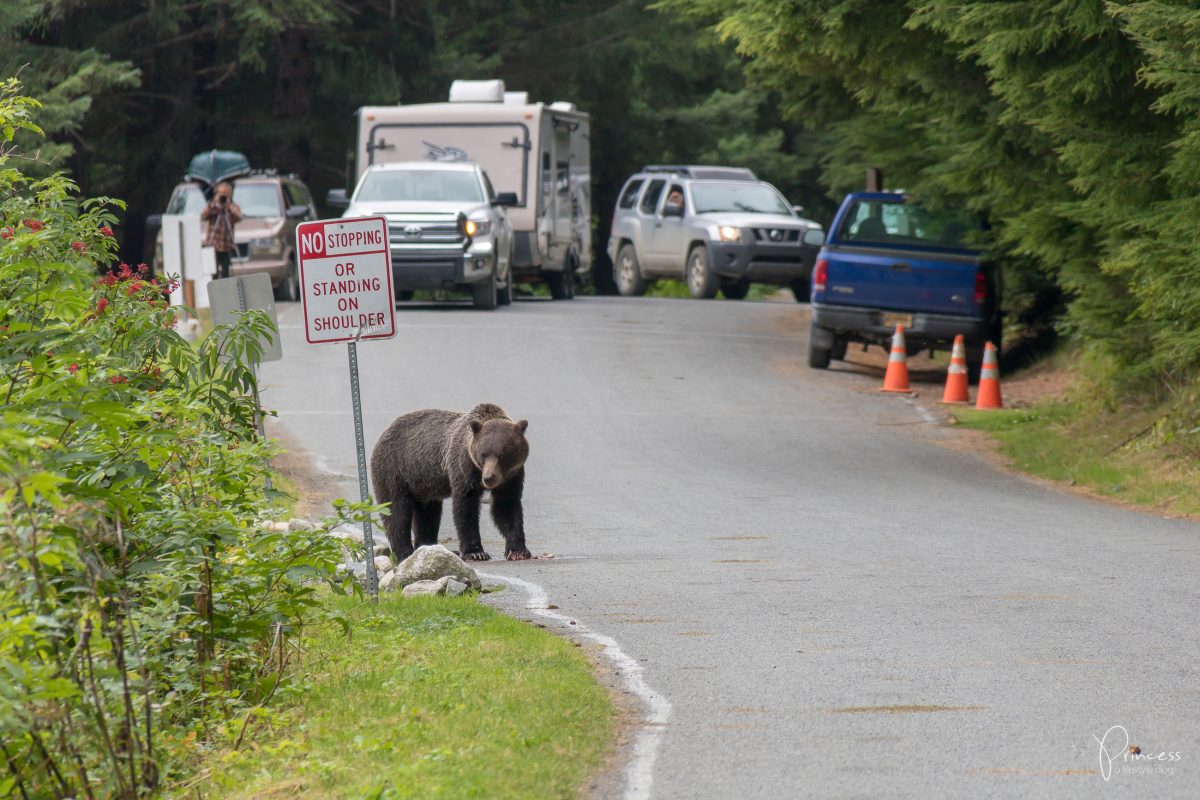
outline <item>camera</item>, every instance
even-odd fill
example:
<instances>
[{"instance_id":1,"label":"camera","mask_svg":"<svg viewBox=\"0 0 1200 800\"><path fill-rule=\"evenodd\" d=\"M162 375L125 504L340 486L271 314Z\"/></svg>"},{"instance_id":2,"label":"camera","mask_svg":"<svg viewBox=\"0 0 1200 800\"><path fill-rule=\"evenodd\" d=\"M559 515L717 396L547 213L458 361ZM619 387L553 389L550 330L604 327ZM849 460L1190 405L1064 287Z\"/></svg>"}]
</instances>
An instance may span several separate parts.
<instances>
[{"instance_id":1,"label":"camera","mask_svg":"<svg viewBox=\"0 0 1200 800\"><path fill-rule=\"evenodd\" d=\"M218 197L218 202L223 205L227 203L228 199L225 195L221 195L219 196Z\"/></svg>"}]
</instances>

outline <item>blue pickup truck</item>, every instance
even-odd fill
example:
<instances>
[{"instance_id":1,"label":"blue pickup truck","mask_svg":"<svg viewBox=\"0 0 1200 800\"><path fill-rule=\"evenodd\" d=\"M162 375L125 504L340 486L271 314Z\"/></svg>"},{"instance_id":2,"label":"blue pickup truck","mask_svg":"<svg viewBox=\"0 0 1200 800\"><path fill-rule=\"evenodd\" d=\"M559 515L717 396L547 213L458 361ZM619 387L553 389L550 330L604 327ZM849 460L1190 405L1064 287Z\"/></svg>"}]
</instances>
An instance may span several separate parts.
<instances>
[{"instance_id":1,"label":"blue pickup truck","mask_svg":"<svg viewBox=\"0 0 1200 800\"><path fill-rule=\"evenodd\" d=\"M896 325L903 323L909 355L949 344L959 333L965 336L969 369L977 373L986 341L1000 345L999 274L970 243L969 234L978 228L965 215L924 209L902 193L867 192L848 194L837 213L816 262L811 279L811 324L808 361L812 368L826 369L832 359L843 360L849 341L888 346Z\"/></svg>"}]
</instances>

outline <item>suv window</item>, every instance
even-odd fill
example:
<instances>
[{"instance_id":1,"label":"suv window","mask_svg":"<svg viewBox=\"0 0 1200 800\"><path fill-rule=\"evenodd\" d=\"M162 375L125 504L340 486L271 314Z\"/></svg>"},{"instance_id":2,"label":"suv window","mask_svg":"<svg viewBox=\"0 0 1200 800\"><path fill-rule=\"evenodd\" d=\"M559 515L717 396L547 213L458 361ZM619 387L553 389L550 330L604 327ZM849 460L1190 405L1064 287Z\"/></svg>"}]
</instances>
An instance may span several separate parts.
<instances>
[{"instance_id":1,"label":"suv window","mask_svg":"<svg viewBox=\"0 0 1200 800\"><path fill-rule=\"evenodd\" d=\"M245 217L256 218L278 218L284 216L280 207L280 198L277 183L239 183L234 184L233 202L237 204Z\"/></svg>"},{"instance_id":2,"label":"suv window","mask_svg":"<svg viewBox=\"0 0 1200 800\"><path fill-rule=\"evenodd\" d=\"M622 209L630 209L635 206L638 193L644 183L643 179L637 179L629 182L623 192L619 200L618 206Z\"/></svg>"},{"instance_id":3,"label":"suv window","mask_svg":"<svg viewBox=\"0 0 1200 800\"><path fill-rule=\"evenodd\" d=\"M654 214L665 185L665 180L658 179L651 182L646 190L639 207L643 213Z\"/></svg>"},{"instance_id":4,"label":"suv window","mask_svg":"<svg viewBox=\"0 0 1200 800\"><path fill-rule=\"evenodd\" d=\"M172 197L166 210L166 214L200 214L204 209L206 202L202 191L197 184L187 184L178 188Z\"/></svg>"},{"instance_id":5,"label":"suv window","mask_svg":"<svg viewBox=\"0 0 1200 800\"><path fill-rule=\"evenodd\" d=\"M791 210L781 196L770 185L758 183L726 181L715 182L693 182L692 193L695 205L694 213L719 212L767 213L772 214L791 215Z\"/></svg>"},{"instance_id":6,"label":"suv window","mask_svg":"<svg viewBox=\"0 0 1200 800\"><path fill-rule=\"evenodd\" d=\"M287 203L289 206L298 205L309 206L311 202L311 198L307 190L303 185L296 183L285 182L283 186Z\"/></svg>"}]
</instances>

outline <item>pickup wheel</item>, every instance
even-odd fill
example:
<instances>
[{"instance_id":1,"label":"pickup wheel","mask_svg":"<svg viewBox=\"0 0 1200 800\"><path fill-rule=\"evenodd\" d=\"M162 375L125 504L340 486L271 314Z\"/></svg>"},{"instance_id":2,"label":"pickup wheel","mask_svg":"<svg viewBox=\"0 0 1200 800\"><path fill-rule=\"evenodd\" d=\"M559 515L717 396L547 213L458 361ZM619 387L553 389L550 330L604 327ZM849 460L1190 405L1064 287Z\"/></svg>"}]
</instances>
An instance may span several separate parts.
<instances>
[{"instance_id":1,"label":"pickup wheel","mask_svg":"<svg viewBox=\"0 0 1200 800\"><path fill-rule=\"evenodd\" d=\"M625 243L619 250L614 267L614 277L618 291L623 296L639 296L644 294L646 290L646 282L641 273L636 253L631 243Z\"/></svg>"},{"instance_id":2,"label":"pickup wheel","mask_svg":"<svg viewBox=\"0 0 1200 800\"><path fill-rule=\"evenodd\" d=\"M544 273L546 282L549 287L552 299L559 300L571 299L572 294L569 290L570 279L565 270L557 271L548 271Z\"/></svg>"},{"instance_id":3,"label":"pickup wheel","mask_svg":"<svg viewBox=\"0 0 1200 800\"><path fill-rule=\"evenodd\" d=\"M832 360L843 361L847 353L849 341L844 337L835 337L834 344L830 351L830 356Z\"/></svg>"},{"instance_id":4,"label":"pickup wheel","mask_svg":"<svg viewBox=\"0 0 1200 800\"><path fill-rule=\"evenodd\" d=\"M816 324L810 322L810 333L808 351L808 364L811 368L820 369L826 369L830 364L832 353L831 349L827 348L821 348L814 346L814 342L817 337L815 335L817 328ZM845 348L843 344L842 351L843 357L845 352ZM835 340L835 348L837 345L837 340Z\"/></svg>"},{"instance_id":5,"label":"pickup wheel","mask_svg":"<svg viewBox=\"0 0 1200 800\"><path fill-rule=\"evenodd\" d=\"M510 305L512 302L513 291L511 274L502 288L498 288L497 293L497 301L498 305Z\"/></svg>"},{"instance_id":6,"label":"pickup wheel","mask_svg":"<svg viewBox=\"0 0 1200 800\"><path fill-rule=\"evenodd\" d=\"M712 299L716 294L719 287L717 277L709 267L705 248L701 244L693 247L689 253L685 273L687 285L693 297L697 299Z\"/></svg>"},{"instance_id":7,"label":"pickup wheel","mask_svg":"<svg viewBox=\"0 0 1200 800\"><path fill-rule=\"evenodd\" d=\"M750 286L750 281L744 280L721 280L721 292L725 299L734 300L742 300L747 296Z\"/></svg>"},{"instance_id":8,"label":"pickup wheel","mask_svg":"<svg viewBox=\"0 0 1200 800\"><path fill-rule=\"evenodd\" d=\"M497 283L494 271L487 279L473 286L473 304L475 309L480 310L495 310L498 298Z\"/></svg>"}]
</instances>

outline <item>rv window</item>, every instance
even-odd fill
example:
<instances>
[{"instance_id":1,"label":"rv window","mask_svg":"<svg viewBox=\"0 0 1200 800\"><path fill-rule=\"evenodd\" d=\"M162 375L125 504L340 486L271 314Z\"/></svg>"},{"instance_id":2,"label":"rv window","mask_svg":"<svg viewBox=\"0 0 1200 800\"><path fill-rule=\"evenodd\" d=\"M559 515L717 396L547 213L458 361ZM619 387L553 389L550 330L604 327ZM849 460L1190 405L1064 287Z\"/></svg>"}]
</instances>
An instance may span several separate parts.
<instances>
[{"instance_id":1,"label":"rv window","mask_svg":"<svg viewBox=\"0 0 1200 800\"><path fill-rule=\"evenodd\" d=\"M442 170L405 170L380 170L366 173L355 195L355 202L372 201L396 202L413 201L452 202L470 201L483 202L482 192L474 171Z\"/></svg>"},{"instance_id":2,"label":"rv window","mask_svg":"<svg viewBox=\"0 0 1200 800\"><path fill-rule=\"evenodd\" d=\"M656 211L659 199L661 197L665 183L665 180L653 180L649 185L642 199L639 209L642 213L652 214Z\"/></svg>"},{"instance_id":3,"label":"rv window","mask_svg":"<svg viewBox=\"0 0 1200 800\"><path fill-rule=\"evenodd\" d=\"M568 194L570 189L569 170L569 162L561 161L557 163L557 170L556 183L558 194Z\"/></svg>"},{"instance_id":4,"label":"rv window","mask_svg":"<svg viewBox=\"0 0 1200 800\"><path fill-rule=\"evenodd\" d=\"M551 160L550 153L544 151L542 159L542 191L544 195L550 194L552 186L551 165Z\"/></svg>"},{"instance_id":5,"label":"rv window","mask_svg":"<svg viewBox=\"0 0 1200 800\"><path fill-rule=\"evenodd\" d=\"M640 178L629 182L621 196L619 202L619 208L626 209L630 209L635 206L638 192L644 183Z\"/></svg>"}]
</instances>

